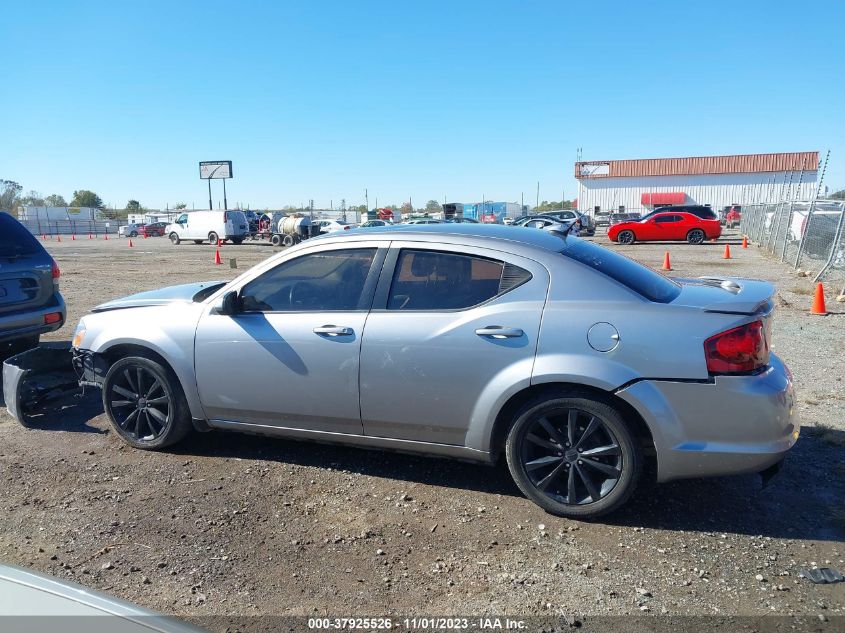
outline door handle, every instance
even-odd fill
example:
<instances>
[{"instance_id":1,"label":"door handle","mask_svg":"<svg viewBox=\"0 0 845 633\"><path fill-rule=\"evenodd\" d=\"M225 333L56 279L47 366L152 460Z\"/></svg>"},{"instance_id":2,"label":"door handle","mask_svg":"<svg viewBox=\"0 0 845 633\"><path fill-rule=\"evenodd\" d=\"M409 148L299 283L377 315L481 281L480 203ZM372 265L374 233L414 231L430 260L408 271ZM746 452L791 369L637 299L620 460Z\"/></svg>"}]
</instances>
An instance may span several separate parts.
<instances>
[{"instance_id":1,"label":"door handle","mask_svg":"<svg viewBox=\"0 0 845 633\"><path fill-rule=\"evenodd\" d=\"M354 334L354 330L348 327L329 325L321 326L313 328L313 333L320 335L325 335L330 337L343 336L350 336Z\"/></svg>"},{"instance_id":2,"label":"door handle","mask_svg":"<svg viewBox=\"0 0 845 633\"><path fill-rule=\"evenodd\" d=\"M525 334L522 329L497 326L487 326L487 327L476 329L475 333L480 336L495 338L499 339L508 338L516 338L521 337Z\"/></svg>"}]
</instances>

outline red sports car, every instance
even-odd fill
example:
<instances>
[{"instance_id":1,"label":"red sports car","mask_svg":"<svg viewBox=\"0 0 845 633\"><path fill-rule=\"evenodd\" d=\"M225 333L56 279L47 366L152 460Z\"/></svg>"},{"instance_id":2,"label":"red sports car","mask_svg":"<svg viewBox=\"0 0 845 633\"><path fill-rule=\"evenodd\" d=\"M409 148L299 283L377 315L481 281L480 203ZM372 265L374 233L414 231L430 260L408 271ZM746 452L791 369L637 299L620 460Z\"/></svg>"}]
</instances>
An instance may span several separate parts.
<instances>
[{"instance_id":1,"label":"red sports car","mask_svg":"<svg viewBox=\"0 0 845 633\"><path fill-rule=\"evenodd\" d=\"M608 230L608 238L621 244L632 244L637 241L686 241L692 244L700 244L709 239L718 238L721 234L721 226L718 219L704 219L691 213L681 212L657 212L638 220L622 222L611 226Z\"/></svg>"},{"instance_id":2,"label":"red sports car","mask_svg":"<svg viewBox=\"0 0 845 633\"><path fill-rule=\"evenodd\" d=\"M138 228L138 235L146 237L160 237L164 235L166 224L162 222L160 223L154 223L143 225Z\"/></svg>"}]
</instances>

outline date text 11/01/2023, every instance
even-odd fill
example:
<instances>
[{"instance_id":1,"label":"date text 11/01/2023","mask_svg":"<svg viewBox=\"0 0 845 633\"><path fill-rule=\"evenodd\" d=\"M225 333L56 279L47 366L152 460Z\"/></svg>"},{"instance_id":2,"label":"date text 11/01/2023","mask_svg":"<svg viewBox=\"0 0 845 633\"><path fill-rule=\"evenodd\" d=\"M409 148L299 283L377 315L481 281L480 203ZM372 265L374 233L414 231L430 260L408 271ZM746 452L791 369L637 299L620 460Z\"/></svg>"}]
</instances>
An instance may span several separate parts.
<instances>
[{"instance_id":1,"label":"date text 11/01/2023","mask_svg":"<svg viewBox=\"0 0 845 633\"><path fill-rule=\"evenodd\" d=\"M520 630L525 628L527 623L523 620L501 617L475 617L471 618L455 617L414 617L401 619L372 617L352 617L348 618L308 618L308 628L314 630L387 630L398 627L411 631L416 630Z\"/></svg>"}]
</instances>

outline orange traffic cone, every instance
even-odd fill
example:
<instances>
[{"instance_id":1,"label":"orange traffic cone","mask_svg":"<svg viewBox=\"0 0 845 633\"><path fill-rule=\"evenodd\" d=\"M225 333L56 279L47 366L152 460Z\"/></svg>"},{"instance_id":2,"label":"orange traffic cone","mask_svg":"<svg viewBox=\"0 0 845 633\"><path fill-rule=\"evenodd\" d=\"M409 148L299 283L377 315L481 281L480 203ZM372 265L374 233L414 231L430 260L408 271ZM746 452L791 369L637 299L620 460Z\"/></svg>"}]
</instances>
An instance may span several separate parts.
<instances>
[{"instance_id":1,"label":"orange traffic cone","mask_svg":"<svg viewBox=\"0 0 845 633\"><path fill-rule=\"evenodd\" d=\"M224 244L222 239L218 239L217 244L218 247L222 247Z\"/></svg>"},{"instance_id":2,"label":"orange traffic cone","mask_svg":"<svg viewBox=\"0 0 845 633\"><path fill-rule=\"evenodd\" d=\"M144 239L147 239L148 236L147 236L146 232L144 233L143 234Z\"/></svg>"},{"instance_id":3,"label":"orange traffic cone","mask_svg":"<svg viewBox=\"0 0 845 633\"><path fill-rule=\"evenodd\" d=\"M93 236L90 232L88 238L90 240L94 239L93 238Z\"/></svg>"},{"instance_id":4,"label":"orange traffic cone","mask_svg":"<svg viewBox=\"0 0 845 633\"><path fill-rule=\"evenodd\" d=\"M748 247L748 241L747 236L743 236L742 243L742 247L743 249L747 249Z\"/></svg>"},{"instance_id":5,"label":"orange traffic cone","mask_svg":"<svg viewBox=\"0 0 845 633\"><path fill-rule=\"evenodd\" d=\"M42 241L46 241L46 235L44 234L42 234Z\"/></svg>"},{"instance_id":6,"label":"orange traffic cone","mask_svg":"<svg viewBox=\"0 0 845 633\"><path fill-rule=\"evenodd\" d=\"M729 244L726 244L724 253L723 258L726 259L731 259L731 255L730 248Z\"/></svg>"},{"instance_id":7,"label":"orange traffic cone","mask_svg":"<svg viewBox=\"0 0 845 633\"><path fill-rule=\"evenodd\" d=\"M109 238L108 239L108 234L105 234L104 236L104 240L108 240Z\"/></svg>"},{"instance_id":8,"label":"orange traffic cone","mask_svg":"<svg viewBox=\"0 0 845 633\"><path fill-rule=\"evenodd\" d=\"M133 243L131 238L129 238L128 243L128 247L133 247Z\"/></svg>"},{"instance_id":9,"label":"orange traffic cone","mask_svg":"<svg viewBox=\"0 0 845 633\"><path fill-rule=\"evenodd\" d=\"M820 315L827 315L828 313L826 309L824 291L822 283L817 283L814 297L811 309L811 314Z\"/></svg>"},{"instance_id":10,"label":"orange traffic cone","mask_svg":"<svg viewBox=\"0 0 845 633\"><path fill-rule=\"evenodd\" d=\"M221 258L220 256L219 249L215 251L215 253L214 264L218 265L222 264Z\"/></svg>"},{"instance_id":11,"label":"orange traffic cone","mask_svg":"<svg viewBox=\"0 0 845 633\"><path fill-rule=\"evenodd\" d=\"M57 242L61 242L61 236L59 235L57 235Z\"/></svg>"},{"instance_id":12,"label":"orange traffic cone","mask_svg":"<svg viewBox=\"0 0 845 633\"><path fill-rule=\"evenodd\" d=\"M670 254L667 250L667 252L665 252L663 264L662 269L665 270L672 270L670 260Z\"/></svg>"},{"instance_id":13,"label":"orange traffic cone","mask_svg":"<svg viewBox=\"0 0 845 633\"><path fill-rule=\"evenodd\" d=\"M75 241L76 240L75 235L76 234L72 234L72 241Z\"/></svg>"}]
</instances>

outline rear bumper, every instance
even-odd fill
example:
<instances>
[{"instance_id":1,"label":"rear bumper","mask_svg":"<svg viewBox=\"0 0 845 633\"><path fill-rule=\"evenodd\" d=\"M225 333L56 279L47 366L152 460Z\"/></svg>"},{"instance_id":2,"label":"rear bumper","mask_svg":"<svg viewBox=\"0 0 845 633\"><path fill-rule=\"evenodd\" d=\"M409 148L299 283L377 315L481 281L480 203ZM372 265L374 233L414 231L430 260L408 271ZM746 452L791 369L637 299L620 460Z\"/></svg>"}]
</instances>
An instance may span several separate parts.
<instances>
[{"instance_id":1,"label":"rear bumper","mask_svg":"<svg viewBox=\"0 0 845 633\"><path fill-rule=\"evenodd\" d=\"M50 304L34 309L0 315L0 343L41 334L57 330L64 325L66 317L66 310L64 301L59 293L55 293ZM45 325L44 320L44 315L57 312L62 314L60 322Z\"/></svg>"},{"instance_id":2,"label":"rear bumper","mask_svg":"<svg viewBox=\"0 0 845 633\"><path fill-rule=\"evenodd\" d=\"M797 439L800 430L791 375L778 357L772 354L770 365L766 371L754 376L716 376L712 382L701 383L648 380L638 382L616 393L640 413L648 425L654 439L657 455L659 481L693 477L715 476L760 472L781 461Z\"/></svg>"}]
</instances>

